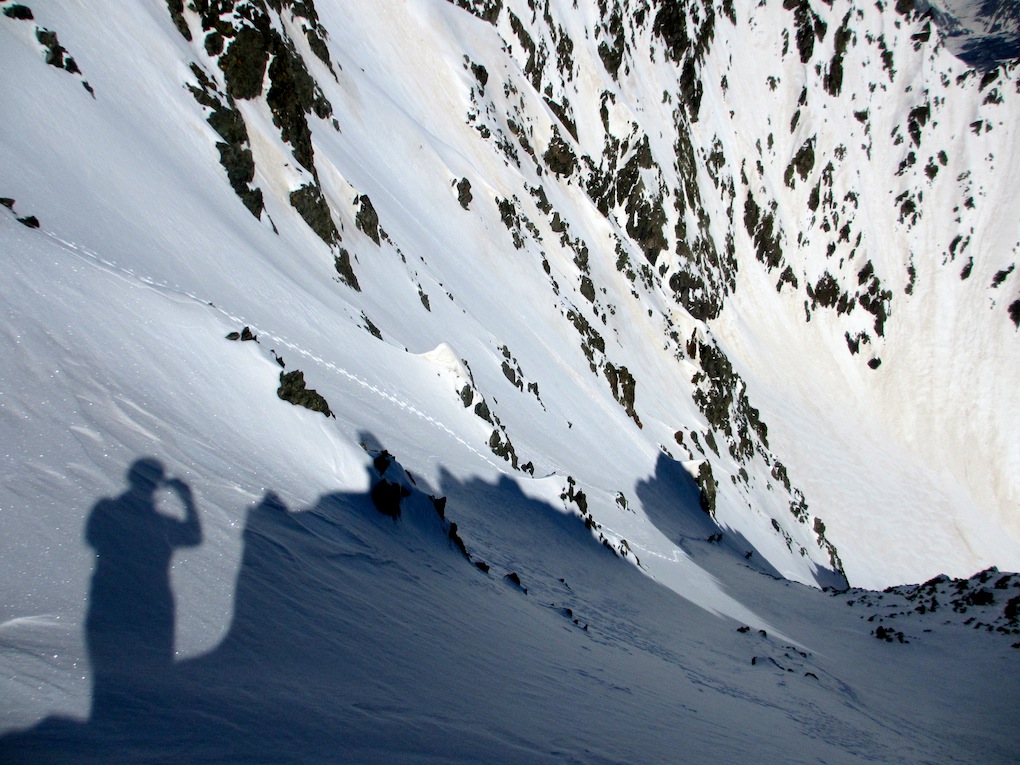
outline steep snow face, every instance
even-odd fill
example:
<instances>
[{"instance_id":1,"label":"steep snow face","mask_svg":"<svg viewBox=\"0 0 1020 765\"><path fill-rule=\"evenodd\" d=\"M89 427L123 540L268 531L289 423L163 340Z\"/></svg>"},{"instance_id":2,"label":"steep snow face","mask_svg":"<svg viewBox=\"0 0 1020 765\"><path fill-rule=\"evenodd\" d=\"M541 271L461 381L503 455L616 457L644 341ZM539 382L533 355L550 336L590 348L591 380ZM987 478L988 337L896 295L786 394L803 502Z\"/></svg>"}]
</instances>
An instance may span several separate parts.
<instances>
[{"instance_id":1,"label":"steep snow face","mask_svg":"<svg viewBox=\"0 0 1020 765\"><path fill-rule=\"evenodd\" d=\"M579 38L576 13L468 0L459 3L492 22L563 128L576 139L577 174L594 204L644 256L616 261L623 273L643 272L653 290L706 327L767 426L773 450L812 512L823 518L852 582L880 586L945 570L966 571L994 560L1015 568L1020 527L1015 511L1018 502L1015 379L1020 303L1014 278L1020 233L1016 222L1001 212L1015 205L1011 184L995 180L1017 170L1011 127L1016 121L1018 83L1014 63L977 74L946 53L929 15L904 2L888 8L850 3L762 3L751 9L695 3L663 5L604 3ZM717 396L701 408L715 436L723 430ZM716 365L688 346L689 357L713 378L721 376ZM718 505L743 506L723 479ZM709 457L715 470L739 479L739 462L721 466ZM740 420L737 406L721 418Z\"/></svg>"},{"instance_id":2,"label":"steep snow face","mask_svg":"<svg viewBox=\"0 0 1020 765\"><path fill-rule=\"evenodd\" d=\"M522 475L569 475L586 487L589 511L617 545L635 534L659 540L634 497L635 485L654 472L660 454L687 465L704 509L735 534L729 539L740 555L754 551L768 568L806 582L840 581L838 557L768 445L766 428L708 328L675 302L649 260L661 235L662 189L646 200L657 170L648 141L631 140L622 181L608 168L599 177L614 189L597 203L592 178L582 179L569 120L561 123L494 29L447 3L404 10L289 7L183 7L179 14L142 8L114 28L77 28L74 15L5 20L12 69L26 70L26 82L12 86L15 109L34 130L12 134L6 156L24 182L10 191L16 216L30 209L53 235L146 279L199 296L277 339L278 353L296 347L338 384L355 377L413 409L481 454ZM75 67L91 83L41 64L37 28L80 33ZM430 367L419 355L445 343L458 351L471 377ZM83 114L53 118L53 105L33 97L47 87L65 88ZM62 180L63 195L53 199L28 179L41 172ZM133 64L131 37L154 40L148 62ZM598 115L602 98L593 80L585 85L590 115ZM606 125L625 125L623 114L606 102ZM672 119L655 85L655 118ZM85 125L72 147L62 122ZM102 194L91 188L98 171L112 179ZM329 396L329 385L306 373L308 384ZM38 146L56 144L58 154L40 158ZM675 80L674 64L660 60L656 67ZM602 71L590 49L584 71ZM601 116L587 132L604 138ZM127 69L135 73L132 85L118 82ZM44 221L66 219L59 233ZM668 170L671 185L680 184L678 169ZM672 151L672 139L662 138L659 151ZM96 88L106 82L108 108Z\"/></svg>"},{"instance_id":3,"label":"steep snow face","mask_svg":"<svg viewBox=\"0 0 1020 765\"><path fill-rule=\"evenodd\" d=\"M96 672L83 637L96 554L85 527L100 498L123 496L131 464L149 455L193 490L204 542L174 550L167 580L176 597L175 658L186 661L225 645L243 655L256 628L231 644L251 507L320 508L320 498L339 494L370 510L384 447L401 458L401 488L446 496L468 559L556 588L561 527L569 529L571 570L611 589L583 600L605 614L639 600L634 619L649 620L680 594L709 646L719 624L761 627L792 651L828 605L782 621L797 599L767 595L745 568L815 586L881 586L988 567L1020 568L1018 403L1017 170L1018 69L1011 63L977 74L946 53L929 19L910 9L843 2L686 3L381 0L374 2L149 2L27 5L4 1L0 25L3 302L0 508L6 524L0 554L10 586L3 605L4 719L23 726L54 712L85 717ZM392 607L414 596L402 558L396 586L386 572L404 548L371 523L361 530ZM536 612L487 600L440 549L425 558L458 582L454 591L495 620L508 617L526 633ZM186 518L177 484L161 485L151 504L163 514ZM294 544L299 593L315 592L300 570L329 551ZM669 643L672 627L635 639L654 653ZM357 539L346 539L339 570L363 560ZM434 623L429 634L453 640L460 618ZM426 514L432 542L457 531ZM612 653L616 686L635 668ZM615 591L618 557L637 567ZM260 541L292 533L271 523L257 529ZM457 613L455 602L432 592L427 605ZM541 556L530 550L531 523L545 534ZM611 631L625 653L633 638L620 623ZM599 685L588 678L566 686L582 695ZM293 596L284 584L266 609ZM743 705L720 702L736 720Z\"/></svg>"},{"instance_id":4,"label":"steep snow face","mask_svg":"<svg viewBox=\"0 0 1020 765\"><path fill-rule=\"evenodd\" d=\"M760 398L776 444L837 542L851 580L878 586L904 577L928 555L945 567L963 566L978 549L1001 561L1015 561L1018 487L1014 478L1018 447L1008 425L1020 414L1010 393L1016 349L1016 286L1007 283L1014 271L1020 233L1015 222L1000 223L1006 184L993 180L1002 167L1016 168L1010 127L1016 121L1016 76L999 69L981 78L942 52L928 20L837 5L817 9L814 41L784 54L771 36L737 27L723 49L755 50L755 72L748 65L728 80L770 89L764 119L747 119L733 133L754 141L755 152L740 160L750 179L743 213L774 208L774 238L764 263L772 279L753 267L742 268L737 289L717 329L735 358L748 363L747 377L775 387L772 395L751 383L752 393L780 401L775 411ZM787 317L763 333L747 319L764 314ZM742 103L755 103L750 95L729 97L737 121ZM868 561L875 554L890 568L879 574ZM791 399L799 397L801 416L792 413ZM774 258L779 247L792 272ZM803 358L814 360L809 372L801 365Z\"/></svg>"},{"instance_id":5,"label":"steep snow face","mask_svg":"<svg viewBox=\"0 0 1020 765\"><path fill-rule=\"evenodd\" d=\"M754 234L770 279L751 264L741 269L737 289L716 329L734 358L750 364L745 373L774 435L774 443L837 543L851 580L878 586L905 578L928 555L945 567L963 566L978 549L995 559L1013 561L1017 530L1016 442L1008 430L1018 414L1010 394L1016 330L1016 285L1010 286L1019 237L1015 223L999 223L1006 185L992 180L1002 166L1015 167L1011 131L1016 109L1000 92L1016 93L1016 79L999 69L982 78L941 52L928 21L835 6L818 9L814 40L783 53L764 19L752 35L742 25L722 49L754 50L757 55L736 59L728 83L757 84L757 93L727 96L737 121L741 104L764 104L731 129L756 149L739 162L751 181L745 196L744 223L753 222L757 209L772 210L773 239ZM776 316L763 333L748 316ZM874 553L890 567L878 573L868 560ZM775 389L775 396L756 386L753 379Z\"/></svg>"}]
</instances>

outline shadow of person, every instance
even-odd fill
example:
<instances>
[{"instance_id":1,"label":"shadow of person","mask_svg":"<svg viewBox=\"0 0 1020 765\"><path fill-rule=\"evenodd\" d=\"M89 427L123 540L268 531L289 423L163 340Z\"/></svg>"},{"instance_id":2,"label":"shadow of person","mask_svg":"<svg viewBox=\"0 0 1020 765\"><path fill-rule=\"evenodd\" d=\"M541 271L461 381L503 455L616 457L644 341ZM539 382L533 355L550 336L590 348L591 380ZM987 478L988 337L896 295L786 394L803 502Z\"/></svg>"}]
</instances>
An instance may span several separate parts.
<instances>
[{"instance_id":1,"label":"shadow of person","mask_svg":"<svg viewBox=\"0 0 1020 765\"><path fill-rule=\"evenodd\" d=\"M183 724L164 723L167 711L181 705L178 679L181 665L174 662L175 605L170 580L170 565L175 549L200 544L203 538L198 514L189 486L179 479L166 477L163 465L153 458L139 458L127 470L128 489L119 496L99 500L91 510L85 525L85 541L96 553L85 624L85 641L94 679L91 718L84 723L61 716L50 716L31 729L0 736L0 762L18 764L162 761L160 753L186 729ZM163 503L171 504L183 504L183 520L160 512ZM164 500L163 492L171 492L177 500Z\"/></svg>"},{"instance_id":2,"label":"shadow of person","mask_svg":"<svg viewBox=\"0 0 1020 765\"><path fill-rule=\"evenodd\" d=\"M137 708L139 698L159 698L153 693L172 668L174 653L175 606L170 580L170 564L175 548L199 545L202 539L201 525L189 486L178 478L166 478L163 465L153 458L136 459L127 472L128 489L116 498L99 500L88 517L85 533L86 543L95 550L96 561L91 583L85 630L87 650L93 674L93 721L122 717L131 707ZM185 518L179 519L160 513L156 503L159 489L170 489L184 506Z\"/></svg>"},{"instance_id":3,"label":"shadow of person","mask_svg":"<svg viewBox=\"0 0 1020 765\"><path fill-rule=\"evenodd\" d=\"M738 529L722 526L704 508L698 483L680 462L660 453L656 462L654 475L637 483L635 487L636 494L648 518L660 532L695 560L701 568L725 580L730 578L719 566L735 566L753 570L776 579L784 578L779 572Z\"/></svg>"}]
</instances>

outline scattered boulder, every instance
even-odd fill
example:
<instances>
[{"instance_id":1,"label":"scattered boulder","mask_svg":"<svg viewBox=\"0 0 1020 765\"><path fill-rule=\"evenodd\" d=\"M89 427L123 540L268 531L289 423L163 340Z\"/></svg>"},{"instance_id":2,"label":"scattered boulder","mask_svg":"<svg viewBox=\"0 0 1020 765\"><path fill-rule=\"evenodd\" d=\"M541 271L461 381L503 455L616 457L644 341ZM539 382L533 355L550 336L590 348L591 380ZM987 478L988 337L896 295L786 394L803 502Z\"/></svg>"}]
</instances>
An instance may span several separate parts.
<instances>
[{"instance_id":1,"label":"scattered boulder","mask_svg":"<svg viewBox=\"0 0 1020 765\"><path fill-rule=\"evenodd\" d=\"M329 206L325 199L317 182L313 182L304 185L290 193L290 203L309 227L326 244L332 246L337 245L340 240L340 235L332 218ZM346 270L338 267L337 272L344 276ZM345 264L349 269L349 260ZM352 286L357 285L356 280Z\"/></svg>"},{"instance_id":2,"label":"scattered boulder","mask_svg":"<svg viewBox=\"0 0 1020 765\"><path fill-rule=\"evenodd\" d=\"M508 581L526 594L527 594L527 590L522 584L521 580L519 576L516 572L510 572L504 576L504 579Z\"/></svg>"},{"instance_id":3,"label":"scattered boulder","mask_svg":"<svg viewBox=\"0 0 1020 765\"><path fill-rule=\"evenodd\" d=\"M227 95L237 99L252 99L262 94L265 71L269 58L269 50L261 32L251 26L242 26L235 31L232 42L218 62L226 80Z\"/></svg>"},{"instance_id":4,"label":"scattered boulder","mask_svg":"<svg viewBox=\"0 0 1020 765\"><path fill-rule=\"evenodd\" d=\"M458 193L458 201L463 208L467 211L473 198L470 181L465 177L460 180L456 185Z\"/></svg>"},{"instance_id":5,"label":"scattered boulder","mask_svg":"<svg viewBox=\"0 0 1020 765\"><path fill-rule=\"evenodd\" d=\"M360 291L360 286L352 267L350 254L344 247L338 247L337 252L334 257L334 267L341 281L356 291ZM370 332L380 339L382 338L377 329L368 321L368 327Z\"/></svg>"},{"instance_id":6,"label":"scattered boulder","mask_svg":"<svg viewBox=\"0 0 1020 765\"><path fill-rule=\"evenodd\" d=\"M466 546L458 532L458 528L456 523L451 522L448 531L448 536L449 538L465 558L470 561L471 557L466 548Z\"/></svg>"},{"instance_id":7,"label":"scattered boulder","mask_svg":"<svg viewBox=\"0 0 1020 765\"><path fill-rule=\"evenodd\" d=\"M356 215L356 226L374 241L376 245L380 245L379 217L372 204L370 198L366 195L360 195L355 201L359 205L359 209Z\"/></svg>"},{"instance_id":8,"label":"scattered boulder","mask_svg":"<svg viewBox=\"0 0 1020 765\"><path fill-rule=\"evenodd\" d=\"M20 4L14 4L4 8L4 15L10 18L18 20L33 20L34 16L31 10L27 6Z\"/></svg>"},{"instance_id":9,"label":"scattered boulder","mask_svg":"<svg viewBox=\"0 0 1020 765\"><path fill-rule=\"evenodd\" d=\"M393 456L385 449L373 458L373 466L380 476L384 475L391 465L395 463Z\"/></svg>"},{"instance_id":10,"label":"scattered boulder","mask_svg":"<svg viewBox=\"0 0 1020 765\"><path fill-rule=\"evenodd\" d=\"M558 128L554 128L553 136L543 158L549 170L558 176L570 176L576 168L577 160L571 148L560 135Z\"/></svg>"},{"instance_id":11,"label":"scattered boulder","mask_svg":"<svg viewBox=\"0 0 1020 765\"><path fill-rule=\"evenodd\" d=\"M226 339L233 341L257 341L257 336L251 330L249 326L244 326L241 332L234 331L227 334ZM282 360L278 357L276 357L278 362L282 364Z\"/></svg>"},{"instance_id":12,"label":"scattered boulder","mask_svg":"<svg viewBox=\"0 0 1020 765\"><path fill-rule=\"evenodd\" d=\"M447 501L447 497L431 497L434 508L440 519L445 519L445 509Z\"/></svg>"},{"instance_id":13,"label":"scattered boulder","mask_svg":"<svg viewBox=\"0 0 1020 765\"><path fill-rule=\"evenodd\" d=\"M873 633L876 638L890 643L894 641L894 639L903 644L908 643L902 631L895 631L880 625Z\"/></svg>"},{"instance_id":14,"label":"scattered boulder","mask_svg":"<svg viewBox=\"0 0 1020 765\"><path fill-rule=\"evenodd\" d=\"M711 517L715 518L716 496L718 488L718 481L714 478L711 466L708 461L703 461L699 467L698 473L695 479L700 489L699 503L702 510Z\"/></svg>"},{"instance_id":15,"label":"scattered boulder","mask_svg":"<svg viewBox=\"0 0 1020 765\"><path fill-rule=\"evenodd\" d=\"M295 370L291 372L281 372L280 379L280 386L277 392L278 397L295 405L302 406L313 411L322 413L329 418L334 416L326 401L316 390L306 388L303 372Z\"/></svg>"},{"instance_id":16,"label":"scattered boulder","mask_svg":"<svg viewBox=\"0 0 1020 765\"><path fill-rule=\"evenodd\" d=\"M66 66L65 55L67 51L59 42L57 34L51 30L40 28L36 30L36 35L38 42L46 48L46 62L50 65L63 70ZM77 66L73 63L73 59L68 59L72 68L77 72ZM66 71L72 71L70 68Z\"/></svg>"}]
</instances>

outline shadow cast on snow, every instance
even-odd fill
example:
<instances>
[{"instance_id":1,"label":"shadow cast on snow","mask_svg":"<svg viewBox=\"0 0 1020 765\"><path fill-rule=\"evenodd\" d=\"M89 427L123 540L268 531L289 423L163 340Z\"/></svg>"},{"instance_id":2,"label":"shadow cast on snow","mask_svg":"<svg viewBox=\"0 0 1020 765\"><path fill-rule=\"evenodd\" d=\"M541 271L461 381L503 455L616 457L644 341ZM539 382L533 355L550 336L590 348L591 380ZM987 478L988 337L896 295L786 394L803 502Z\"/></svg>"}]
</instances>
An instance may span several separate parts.
<instances>
[{"instance_id":1,"label":"shadow cast on snow","mask_svg":"<svg viewBox=\"0 0 1020 765\"><path fill-rule=\"evenodd\" d=\"M173 550L202 542L201 523L188 485L166 476L162 464L151 458L137 460L128 471L128 488L119 498L99 500L88 517L85 540L97 552L85 629L93 677L92 712L85 723L52 716L31 729L0 738L0 761L5 763L90 762L309 762L425 760L441 752L447 759L535 762L560 758L534 748L533 741L556 740L566 729L624 755L631 743L612 721L639 701L621 691L594 711L570 695L588 691L589 678L558 688L557 720L548 715L548 705L523 702L550 689L548 654L581 666L590 661L591 640L612 646L615 634L642 641L634 602L651 602L668 614L654 629L679 632L701 613L601 547L579 517L525 495L512 479L462 481L442 470L439 489L454 507L471 507L472 529L467 546L446 515L446 501L382 450L365 446L374 457L370 492L324 494L313 507L294 513L272 492L247 513L231 630L209 654L177 663L173 659L175 612L168 571ZM644 507L654 508L653 521L670 537L706 539L717 527L697 506L697 487L683 469L660 460L654 479L638 488ZM156 490L173 491L185 509L183 520L156 512ZM472 539L495 539L486 549L504 559L483 561L472 554Z\"/></svg>"},{"instance_id":2,"label":"shadow cast on snow","mask_svg":"<svg viewBox=\"0 0 1020 765\"><path fill-rule=\"evenodd\" d=\"M660 453L656 463L654 476L637 484L636 494L649 519L663 535L694 558L700 560L710 545L720 548L751 569L777 579L783 578L778 572L743 534L734 529L724 528L710 515L701 508L701 491L696 481L679 462Z\"/></svg>"},{"instance_id":3,"label":"shadow cast on snow","mask_svg":"<svg viewBox=\"0 0 1020 765\"><path fill-rule=\"evenodd\" d=\"M738 530L719 525L714 518L701 508L701 491L696 481L679 462L661 453L657 459L654 476L636 485L636 494L649 519L666 537L712 573L719 574L718 567L737 565L778 580L786 579L768 560L747 537ZM849 587L846 578L838 571L812 562L812 577L819 588L841 591ZM711 554L713 547L716 552L721 550L724 554Z\"/></svg>"}]
</instances>

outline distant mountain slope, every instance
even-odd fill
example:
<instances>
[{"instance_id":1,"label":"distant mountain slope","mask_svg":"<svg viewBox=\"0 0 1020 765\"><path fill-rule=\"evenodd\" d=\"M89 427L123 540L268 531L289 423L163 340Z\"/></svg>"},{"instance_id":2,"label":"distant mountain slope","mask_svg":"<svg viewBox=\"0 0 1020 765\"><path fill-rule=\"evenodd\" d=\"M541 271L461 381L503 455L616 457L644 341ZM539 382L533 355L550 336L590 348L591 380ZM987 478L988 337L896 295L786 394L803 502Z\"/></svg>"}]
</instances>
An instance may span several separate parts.
<instances>
[{"instance_id":1,"label":"distant mountain slope","mask_svg":"<svg viewBox=\"0 0 1020 765\"><path fill-rule=\"evenodd\" d=\"M1011 0L943 0L929 4L932 16L953 52L970 65L983 69L992 69L1001 62L1020 59L1020 7Z\"/></svg>"},{"instance_id":2,"label":"distant mountain slope","mask_svg":"<svg viewBox=\"0 0 1020 765\"><path fill-rule=\"evenodd\" d=\"M1020 69L967 67L945 49L931 16L905 1L96 0L87 13L73 5L0 1L0 568L9 584L0 615L2 730L34 729L9 744L57 752L91 740L105 758L124 709L104 696L105 658L94 652L105 549L130 570L141 570L159 628L159 670L105 684L130 704L180 700L180 715L140 737L135 754L149 756L180 736L211 762L223 734L236 761L262 749L297 762L363 736L357 759L424 758L442 730L442 759L665 759L677 742L671 714L696 733L687 745L695 759L749 753L762 744L760 730L782 731L763 751L924 761L928 738L944 742L950 759L1002 758L1005 710L968 679L965 658L1007 699L1015 688L1001 663L1012 660L1015 579L961 584L947 625L903 627L917 593L820 593L1020 569ZM142 508L111 545L98 544L89 524L97 508ZM897 626L877 627L859 606L896 601ZM112 646L148 643L133 632L148 620L114 620ZM163 478L140 500L135 467L158 463ZM258 700L260 682L297 706L271 725L273 694ZM187 545L145 530L190 521ZM350 702L317 714L350 674ZM608 694L605 709L590 712L575 700ZM214 699L199 703L204 678L215 678ZM745 718L759 727L720 743ZM942 705L932 689L952 685L952 704ZM902 712L903 698L925 696L916 712Z\"/></svg>"},{"instance_id":3,"label":"distant mountain slope","mask_svg":"<svg viewBox=\"0 0 1020 765\"><path fill-rule=\"evenodd\" d=\"M910 576L919 537L939 566L952 567L963 550L998 549L991 559L1013 560L1017 528L1016 442L1007 423L1017 420L1011 372L1020 302L1013 279L1020 232L1011 217L1001 226L997 211L1013 206L1011 185L991 180L1013 164L1009 126L1015 121L1017 83L1014 64L977 76L946 55L929 19L907 2L888 9L808 3L761 4L738 21L733 6L603 3L591 31L578 35L574 19L497 2L458 2L494 26L534 88L542 94L577 158L577 174L593 203L641 253L618 249L617 265L626 276L645 277L652 289L710 327L749 395L783 445L775 451L814 512L825 518L852 578L878 585ZM721 419L741 419L702 399L712 432L732 431ZM652 70L665 85L661 97L642 97ZM739 477L739 465L719 466L706 451L714 471ZM582 37L598 45L586 53L572 42ZM720 506L735 502L724 479ZM899 570L878 574L872 557Z\"/></svg>"}]
</instances>

